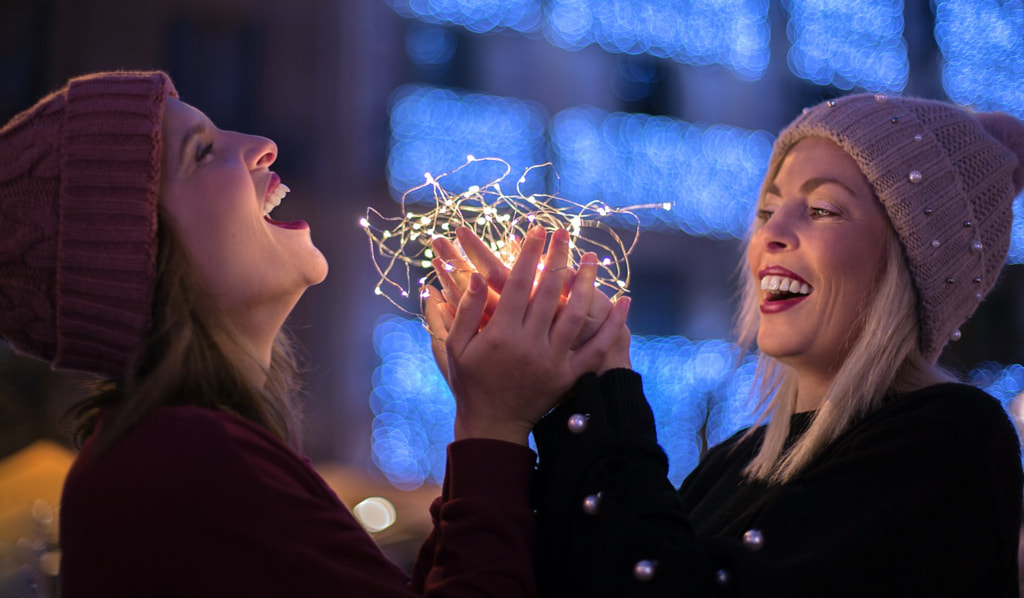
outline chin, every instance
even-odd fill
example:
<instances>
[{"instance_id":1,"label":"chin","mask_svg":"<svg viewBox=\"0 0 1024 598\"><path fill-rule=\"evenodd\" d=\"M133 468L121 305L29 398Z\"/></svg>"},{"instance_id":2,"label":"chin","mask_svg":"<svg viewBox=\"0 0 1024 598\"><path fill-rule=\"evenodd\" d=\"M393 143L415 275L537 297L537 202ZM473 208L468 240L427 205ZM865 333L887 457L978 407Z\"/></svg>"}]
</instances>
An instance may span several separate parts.
<instances>
[{"instance_id":1,"label":"chin","mask_svg":"<svg viewBox=\"0 0 1024 598\"><path fill-rule=\"evenodd\" d=\"M328 264L323 254L315 247L311 245L309 254L304 257L302 263L298 264L298 268L306 287L318 285L325 280L328 272Z\"/></svg>"},{"instance_id":2,"label":"chin","mask_svg":"<svg viewBox=\"0 0 1024 598\"><path fill-rule=\"evenodd\" d=\"M318 266L315 271L309 279L309 286L313 286L322 283L326 278L329 269L327 261L321 253L317 251L320 258Z\"/></svg>"},{"instance_id":3,"label":"chin","mask_svg":"<svg viewBox=\"0 0 1024 598\"><path fill-rule=\"evenodd\" d=\"M799 355L801 351L799 347L788 345L786 343L771 339L765 339L763 343L760 337L757 342L758 349L762 354L773 358L781 362L787 361L787 358Z\"/></svg>"}]
</instances>

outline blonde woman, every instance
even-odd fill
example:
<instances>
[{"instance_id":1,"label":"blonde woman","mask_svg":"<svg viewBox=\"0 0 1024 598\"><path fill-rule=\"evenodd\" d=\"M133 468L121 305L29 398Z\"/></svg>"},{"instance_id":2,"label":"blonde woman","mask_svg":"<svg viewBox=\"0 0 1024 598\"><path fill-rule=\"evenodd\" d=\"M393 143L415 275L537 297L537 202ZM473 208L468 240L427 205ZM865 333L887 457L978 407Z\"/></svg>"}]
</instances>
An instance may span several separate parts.
<instances>
[{"instance_id":1,"label":"blonde woman","mask_svg":"<svg viewBox=\"0 0 1024 598\"><path fill-rule=\"evenodd\" d=\"M537 481L539 591L547 596L1016 596L1022 479L1019 441L1000 403L977 388L958 383L936 366L938 356L995 283L1009 248L1013 198L1024 188L1024 124L1004 114L974 114L943 102L865 94L830 100L807 110L782 132L775 145L748 238L738 335L740 345L760 351L759 392L767 407L767 420L711 449L678 490L667 479L667 459L657 444L653 417L621 343L565 396L535 395L533 414L553 406L533 427L540 458ZM439 336L455 316L478 323L488 304L464 299L456 309L438 293L427 311ZM463 231L460 238L470 260L499 292L505 273L475 238ZM467 376L468 367L450 352L440 363L451 379ZM494 378L531 377L529 367L489 371ZM442 277L449 298L458 295L459 276ZM533 339L507 338L509 352ZM609 308L598 300L593 311L599 315Z\"/></svg>"}]
</instances>

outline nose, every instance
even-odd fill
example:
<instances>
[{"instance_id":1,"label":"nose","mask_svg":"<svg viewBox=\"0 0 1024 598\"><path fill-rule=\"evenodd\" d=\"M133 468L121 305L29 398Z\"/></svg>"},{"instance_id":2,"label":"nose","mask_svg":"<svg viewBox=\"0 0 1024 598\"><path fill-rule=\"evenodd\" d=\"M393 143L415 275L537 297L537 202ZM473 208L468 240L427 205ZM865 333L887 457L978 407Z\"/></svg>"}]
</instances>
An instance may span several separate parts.
<instances>
[{"instance_id":1,"label":"nose","mask_svg":"<svg viewBox=\"0 0 1024 598\"><path fill-rule=\"evenodd\" d=\"M278 149L275 142L267 138L253 135L244 135L245 159L252 169L267 168L276 160Z\"/></svg>"},{"instance_id":2,"label":"nose","mask_svg":"<svg viewBox=\"0 0 1024 598\"><path fill-rule=\"evenodd\" d=\"M792 210L780 208L755 232L759 242L766 251L773 252L796 248L798 244L798 238L796 232L796 218Z\"/></svg>"}]
</instances>

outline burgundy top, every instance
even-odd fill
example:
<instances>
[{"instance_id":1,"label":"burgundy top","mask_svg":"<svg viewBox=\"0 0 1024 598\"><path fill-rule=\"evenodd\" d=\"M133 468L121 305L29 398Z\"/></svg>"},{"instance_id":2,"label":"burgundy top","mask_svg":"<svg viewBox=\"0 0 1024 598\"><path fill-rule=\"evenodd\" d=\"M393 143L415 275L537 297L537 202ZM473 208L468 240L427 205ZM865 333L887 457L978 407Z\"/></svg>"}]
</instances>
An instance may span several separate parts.
<instances>
[{"instance_id":1,"label":"burgundy top","mask_svg":"<svg viewBox=\"0 0 1024 598\"><path fill-rule=\"evenodd\" d=\"M87 441L66 480L61 507L62 595L66 598L125 596L361 596L384 597L435 596L533 596L534 590L532 563L534 516L529 504L530 480L536 456L528 448L495 440L470 439L449 444L447 469L442 495L429 507L435 526L421 549L412 577L390 562L309 463L262 428L238 416L191 406L160 408L98 458L92 458L92 443Z\"/></svg>"}]
</instances>

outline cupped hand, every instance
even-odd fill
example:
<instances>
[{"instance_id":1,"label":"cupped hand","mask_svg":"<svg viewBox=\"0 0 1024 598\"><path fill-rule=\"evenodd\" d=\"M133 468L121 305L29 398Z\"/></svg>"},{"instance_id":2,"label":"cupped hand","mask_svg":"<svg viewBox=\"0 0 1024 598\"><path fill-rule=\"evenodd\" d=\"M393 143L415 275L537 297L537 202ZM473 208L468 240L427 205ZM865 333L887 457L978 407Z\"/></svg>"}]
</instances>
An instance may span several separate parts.
<instances>
[{"instance_id":1,"label":"cupped hand","mask_svg":"<svg viewBox=\"0 0 1024 598\"><path fill-rule=\"evenodd\" d=\"M435 270L444 290L444 294L436 294L431 298L435 302L447 300L447 312L453 317L457 305L469 280L468 275L475 270L484 276L489 290L484 312L480 325L485 325L496 304L508 277L510 270L470 228L461 227L455 231L464 255L449 239L439 238L434 241L433 247L439 259L434 262ZM573 344L573 348L577 348L592 338L607 318L614 304L603 292L598 291L594 293L585 322ZM604 363L598 367L598 373L617 367L630 368L629 349L629 330L625 329L622 336L607 355ZM568 267L563 290L563 298L568 295L577 273ZM442 327L431 328L437 337ZM442 329L447 330L450 325L451 317Z\"/></svg>"},{"instance_id":2,"label":"cupped hand","mask_svg":"<svg viewBox=\"0 0 1024 598\"><path fill-rule=\"evenodd\" d=\"M468 274L455 315L436 290L428 298L426 308L428 323L432 330L448 329L443 346L445 354L438 359L457 402L456 439L474 437L496 438L526 445L530 430L543 414L555 406L581 374L598 369L608 352L621 342L629 301L620 301L608 311L606 318L586 343L577 344L595 296L596 256L587 253L573 281L567 300L561 306L567 273L568 234L565 230L555 232L539 278L537 272L546 237L542 227L534 227L524 239L518 260L500 283L500 296L488 306L490 290L484 276L495 275L488 262L481 262L481 271ZM492 312L485 326L480 325L488 308ZM441 348L441 340L435 341L435 355ZM471 258L470 249L463 245Z\"/></svg>"}]
</instances>

